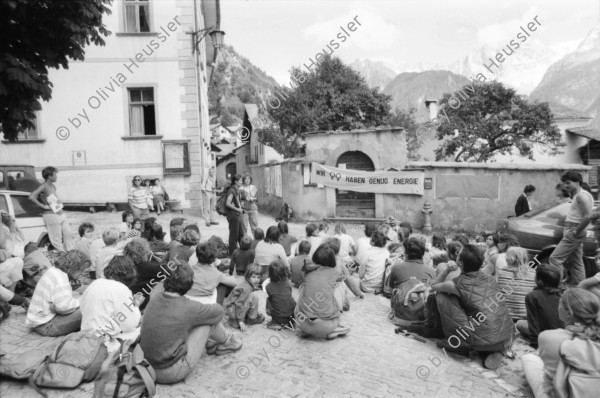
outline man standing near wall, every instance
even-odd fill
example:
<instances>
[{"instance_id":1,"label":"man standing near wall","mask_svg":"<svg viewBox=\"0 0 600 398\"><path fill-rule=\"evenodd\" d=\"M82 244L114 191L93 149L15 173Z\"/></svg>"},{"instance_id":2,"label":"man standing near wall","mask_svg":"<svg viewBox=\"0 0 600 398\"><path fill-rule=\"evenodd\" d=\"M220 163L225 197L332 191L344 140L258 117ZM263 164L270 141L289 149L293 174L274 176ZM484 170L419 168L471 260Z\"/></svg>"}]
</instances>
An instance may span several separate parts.
<instances>
[{"instance_id":1,"label":"man standing near wall","mask_svg":"<svg viewBox=\"0 0 600 398\"><path fill-rule=\"evenodd\" d=\"M519 197L515 206L515 212L517 217L528 212L532 210L532 207L529 199L536 189L533 185L527 185L524 189L524 193Z\"/></svg>"},{"instance_id":2,"label":"man standing near wall","mask_svg":"<svg viewBox=\"0 0 600 398\"><path fill-rule=\"evenodd\" d=\"M207 227L220 224L216 220L217 215L216 212L216 192L217 194L215 175L215 170L214 166L209 169L208 174L204 179L201 184L201 190L203 198L203 216L205 220Z\"/></svg>"},{"instance_id":3,"label":"man standing near wall","mask_svg":"<svg viewBox=\"0 0 600 398\"><path fill-rule=\"evenodd\" d=\"M565 188L572 197L571 205L567 214L562 239L551 255L549 261L551 265L557 267L562 272L565 267L568 274L566 278L567 285L574 286L585 279L585 270L583 262L583 243L587 234L586 227L589 222L593 207L593 198L590 193L582 189L582 175L574 171L568 171L561 178Z\"/></svg>"}]
</instances>

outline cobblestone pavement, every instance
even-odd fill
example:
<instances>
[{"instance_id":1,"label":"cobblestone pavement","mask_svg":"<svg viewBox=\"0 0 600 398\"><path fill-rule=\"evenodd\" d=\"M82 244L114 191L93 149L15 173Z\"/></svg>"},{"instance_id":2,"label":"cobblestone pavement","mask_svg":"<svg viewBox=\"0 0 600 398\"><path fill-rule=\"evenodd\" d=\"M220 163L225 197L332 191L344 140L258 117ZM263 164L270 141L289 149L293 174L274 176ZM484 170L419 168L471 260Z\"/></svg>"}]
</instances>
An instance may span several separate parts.
<instances>
[{"instance_id":1,"label":"cobblestone pavement","mask_svg":"<svg viewBox=\"0 0 600 398\"><path fill-rule=\"evenodd\" d=\"M343 314L342 323L352 329L348 336L331 341L301 338L298 332L289 330L278 332L267 329L266 324L253 326L245 333L235 331L243 340L244 346L239 352L219 357L211 356L203 357L196 371L183 382L170 386L158 385L158 397L320 397L491 397L530 397L519 360L504 359L504 366L495 372L482 368L480 360L447 356L430 341L423 343L394 333L394 327L387 319L389 301L381 296L367 295L364 300L351 298L351 311ZM31 333L24 324L25 311L13 306L10 317L0 325L0 352L9 354L23 352L29 349L39 349L51 352L60 340L56 338L47 338ZM117 224L121 216L105 213L70 213L73 225L85 220L93 222L98 233L112 223ZM26 383L3 379L0 383L1 398L24 397L35 397L36 393ZM87 383L74 390L46 390L49 397L92 397L94 383ZM220 225L211 229L200 227L204 239L213 234L226 238L227 224L223 218ZM303 224L290 224L291 234L302 236ZM260 215L259 223L262 227L274 223L272 218ZM518 356L529 349L518 340L517 347ZM160 216L160 222L167 227L170 216ZM261 311L264 312L266 293L261 293Z\"/></svg>"}]
</instances>

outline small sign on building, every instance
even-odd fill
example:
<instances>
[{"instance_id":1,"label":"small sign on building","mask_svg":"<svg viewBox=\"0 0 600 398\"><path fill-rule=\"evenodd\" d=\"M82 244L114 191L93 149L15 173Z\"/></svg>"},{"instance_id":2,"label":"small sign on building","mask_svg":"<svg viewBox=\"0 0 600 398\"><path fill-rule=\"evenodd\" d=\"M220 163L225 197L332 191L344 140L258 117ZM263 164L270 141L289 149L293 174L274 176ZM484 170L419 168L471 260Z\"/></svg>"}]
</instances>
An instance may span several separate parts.
<instances>
[{"instance_id":1,"label":"small sign on building","mask_svg":"<svg viewBox=\"0 0 600 398\"><path fill-rule=\"evenodd\" d=\"M80 150L72 152L72 156L73 166L85 166L87 165L86 156L86 151Z\"/></svg>"},{"instance_id":2,"label":"small sign on building","mask_svg":"<svg viewBox=\"0 0 600 398\"><path fill-rule=\"evenodd\" d=\"M433 184L432 178L424 178L424 189L432 189L432 182Z\"/></svg>"}]
</instances>

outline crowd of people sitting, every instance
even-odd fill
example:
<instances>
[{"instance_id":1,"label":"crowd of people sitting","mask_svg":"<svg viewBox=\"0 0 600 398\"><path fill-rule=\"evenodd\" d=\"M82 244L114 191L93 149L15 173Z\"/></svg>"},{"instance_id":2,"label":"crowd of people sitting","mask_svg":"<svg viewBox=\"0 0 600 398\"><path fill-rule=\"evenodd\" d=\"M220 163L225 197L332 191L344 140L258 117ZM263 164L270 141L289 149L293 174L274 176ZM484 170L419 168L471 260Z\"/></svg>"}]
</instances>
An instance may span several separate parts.
<instances>
[{"instance_id":1,"label":"crowd of people sitting","mask_svg":"<svg viewBox=\"0 0 600 398\"><path fill-rule=\"evenodd\" d=\"M253 232L254 240L244 234L232 249L216 236L202 243L200 229L181 217L172 219L167 234L153 217L142 223L129 212L122 213L122 225L102 231L101 239L93 239L94 227L90 222L79 225L80 239L51 263L40 249L25 242L12 217L3 212L0 228L0 296L3 319L14 304L27 308L26 324L42 336L62 336L80 330L102 335L109 350L118 348L118 339L139 339L146 358L155 369L158 383L177 383L193 372L204 351L218 356L242 349L242 339L223 324L243 332L266 321L264 312L271 318L266 325L269 329L299 329L303 337L333 339L350 333L350 328L342 321L343 313L350 310L350 294L362 299L365 294L380 294L390 300L390 321L406 334L440 338L438 346L448 352L467 356L478 353L489 370L500 367L504 357L515 358L512 348L517 332L540 352L521 357L527 379L537 397L568 389L569 372L597 376L600 357L600 273L574 286L564 286L562 269L532 260L513 234L481 233L472 244L469 238L459 233L448 242L442 233L434 233L429 243L422 235L414 235L409 223L399 223L392 216L383 224L367 223L362 237L354 241L343 223L335 224L330 235L328 222L306 224L304 237L291 237L286 221ZM88 272L92 282L78 299L73 293L83 272ZM31 298L15 293L17 283L30 288ZM267 292L266 308L259 308L259 291Z\"/></svg>"}]
</instances>

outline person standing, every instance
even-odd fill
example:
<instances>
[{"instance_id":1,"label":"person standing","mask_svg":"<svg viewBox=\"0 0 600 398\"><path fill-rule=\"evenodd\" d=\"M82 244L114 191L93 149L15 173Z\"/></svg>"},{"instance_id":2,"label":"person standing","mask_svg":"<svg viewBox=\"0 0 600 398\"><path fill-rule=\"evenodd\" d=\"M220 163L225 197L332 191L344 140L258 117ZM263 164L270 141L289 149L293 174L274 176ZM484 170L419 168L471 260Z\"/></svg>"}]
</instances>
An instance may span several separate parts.
<instances>
[{"instance_id":1,"label":"person standing","mask_svg":"<svg viewBox=\"0 0 600 398\"><path fill-rule=\"evenodd\" d=\"M241 240L243 236L241 218L245 211L241 208L240 194L239 190L242 185L242 175L235 175L231 177L231 184L227 191L226 196L227 219L229 224L229 255L231 256L238 247L238 244Z\"/></svg>"},{"instance_id":2,"label":"person standing","mask_svg":"<svg viewBox=\"0 0 600 398\"><path fill-rule=\"evenodd\" d=\"M45 181L29 195L29 200L44 210L42 213L42 217L45 222L51 244L57 251L66 252L74 248L73 235L68 221L62 209L64 205L58 196L55 184L58 177L58 171L55 167L49 166L43 169L42 176Z\"/></svg>"},{"instance_id":3,"label":"person standing","mask_svg":"<svg viewBox=\"0 0 600 398\"><path fill-rule=\"evenodd\" d=\"M245 211L245 213L242 217L242 223L244 227L244 234L252 237L255 230L258 226L257 215L258 215L257 200L257 188L252 183L252 177L248 174L243 177L243 186L240 188L242 200L242 207Z\"/></svg>"},{"instance_id":4,"label":"person standing","mask_svg":"<svg viewBox=\"0 0 600 398\"><path fill-rule=\"evenodd\" d=\"M582 189L582 175L574 171L568 171L561 178L565 188L569 193L572 198L571 204L567 214L562 239L549 258L549 263L558 268L563 275L563 266L568 272L566 279L568 285L575 286L580 282L585 279L585 272L583 260L583 243L586 237L586 227L589 223L592 212L593 204L593 198L590 193Z\"/></svg>"},{"instance_id":5,"label":"person standing","mask_svg":"<svg viewBox=\"0 0 600 398\"><path fill-rule=\"evenodd\" d=\"M517 217L528 212L532 210L531 201L530 203L530 198L537 189L532 185L527 185L524 189L524 193L519 197L515 206L515 212Z\"/></svg>"},{"instance_id":6,"label":"person standing","mask_svg":"<svg viewBox=\"0 0 600 398\"><path fill-rule=\"evenodd\" d=\"M142 180L140 176L135 176L132 181L132 186L129 191L128 197L128 201L130 209L133 214L134 218L140 219L142 222L149 218L148 197L149 198L146 187L141 186Z\"/></svg>"},{"instance_id":7,"label":"person standing","mask_svg":"<svg viewBox=\"0 0 600 398\"><path fill-rule=\"evenodd\" d=\"M214 167L211 167L208 172L208 174L202 183L201 188L203 200L203 214L207 227L220 224L216 220L217 216L216 211L216 192L217 194L215 175L215 171Z\"/></svg>"}]
</instances>

